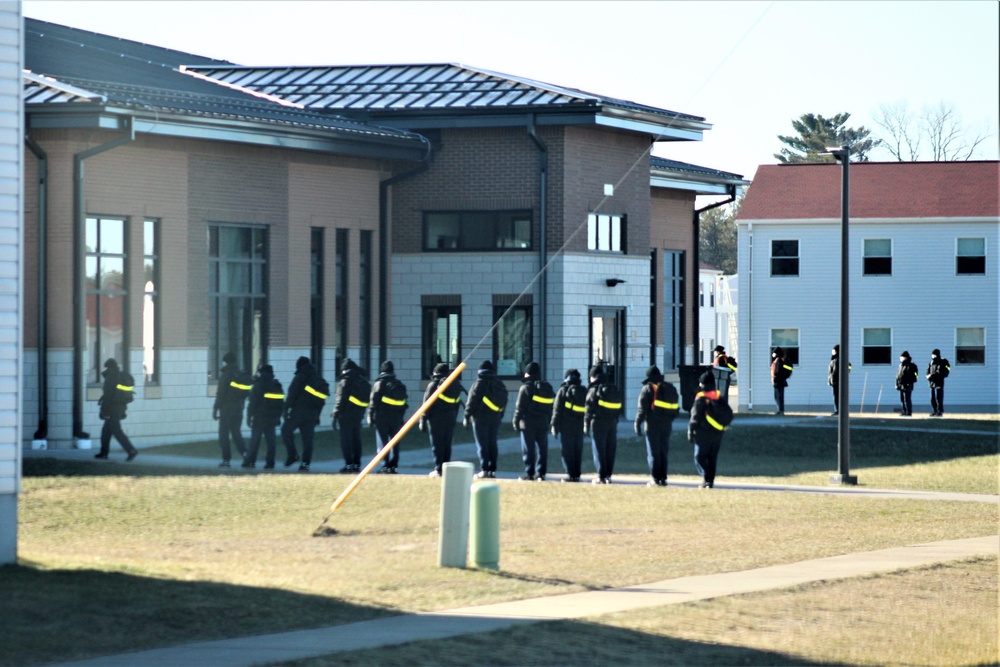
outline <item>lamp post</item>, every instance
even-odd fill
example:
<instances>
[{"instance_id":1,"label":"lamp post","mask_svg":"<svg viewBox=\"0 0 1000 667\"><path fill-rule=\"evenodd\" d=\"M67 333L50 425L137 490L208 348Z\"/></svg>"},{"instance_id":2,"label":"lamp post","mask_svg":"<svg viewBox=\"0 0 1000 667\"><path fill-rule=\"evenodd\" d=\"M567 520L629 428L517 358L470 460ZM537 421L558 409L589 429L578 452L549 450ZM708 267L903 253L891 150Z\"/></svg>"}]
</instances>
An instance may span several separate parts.
<instances>
[{"instance_id":1,"label":"lamp post","mask_svg":"<svg viewBox=\"0 0 1000 667\"><path fill-rule=\"evenodd\" d=\"M850 448L849 409L849 349L849 195L849 169L850 147L846 145L838 147L828 147L827 151L842 165L842 196L841 207L842 211L841 232L840 319L838 374L838 449L839 469L837 474L830 476L830 484L857 485L857 477L849 474Z\"/></svg>"}]
</instances>

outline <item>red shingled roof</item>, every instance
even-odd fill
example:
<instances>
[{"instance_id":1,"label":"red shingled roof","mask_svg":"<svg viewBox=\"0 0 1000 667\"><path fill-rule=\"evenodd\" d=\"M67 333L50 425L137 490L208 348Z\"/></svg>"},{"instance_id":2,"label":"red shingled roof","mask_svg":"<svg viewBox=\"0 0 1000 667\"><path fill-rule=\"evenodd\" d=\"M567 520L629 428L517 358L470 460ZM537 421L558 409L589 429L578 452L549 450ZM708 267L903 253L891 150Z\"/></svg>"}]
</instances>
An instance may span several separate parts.
<instances>
[{"instance_id":1,"label":"red shingled roof","mask_svg":"<svg viewBox=\"0 0 1000 667\"><path fill-rule=\"evenodd\" d=\"M1000 161L968 161L964 162L896 162L886 163L862 162L850 164L850 218L923 218L994 217L1000 215ZM841 189L842 167L839 163L760 165L738 214L738 220L811 219L839 219L841 215Z\"/></svg>"}]
</instances>

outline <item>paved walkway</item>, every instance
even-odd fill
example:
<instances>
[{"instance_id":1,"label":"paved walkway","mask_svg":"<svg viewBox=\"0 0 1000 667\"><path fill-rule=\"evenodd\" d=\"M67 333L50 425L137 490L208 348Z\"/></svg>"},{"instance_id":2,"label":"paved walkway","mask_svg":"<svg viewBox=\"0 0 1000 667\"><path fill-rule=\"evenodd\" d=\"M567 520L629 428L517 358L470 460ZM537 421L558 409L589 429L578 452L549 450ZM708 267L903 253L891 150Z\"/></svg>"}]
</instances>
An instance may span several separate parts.
<instances>
[{"instance_id":1,"label":"paved walkway","mask_svg":"<svg viewBox=\"0 0 1000 667\"><path fill-rule=\"evenodd\" d=\"M930 543L817 559L738 572L684 577L635 586L452 609L432 613L410 614L332 627L210 642L205 642L68 663L51 667L179 667L183 666L248 667L410 642L487 632L519 624L551 620L588 618L619 612L795 586L811 582L835 580L997 554L1000 549L1000 536L992 536Z\"/></svg>"}]
</instances>

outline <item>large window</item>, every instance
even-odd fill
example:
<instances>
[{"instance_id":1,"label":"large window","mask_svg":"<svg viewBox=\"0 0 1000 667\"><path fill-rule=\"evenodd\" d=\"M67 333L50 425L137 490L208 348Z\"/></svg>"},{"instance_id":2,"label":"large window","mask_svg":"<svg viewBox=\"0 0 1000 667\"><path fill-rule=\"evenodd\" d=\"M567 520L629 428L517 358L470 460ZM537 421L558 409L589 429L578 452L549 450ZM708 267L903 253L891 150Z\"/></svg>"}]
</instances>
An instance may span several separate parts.
<instances>
[{"instance_id":1,"label":"large window","mask_svg":"<svg viewBox=\"0 0 1000 667\"><path fill-rule=\"evenodd\" d=\"M664 345L663 369L674 369L683 363L684 331L686 322L685 311L685 299L686 295L685 270L686 254L682 251L665 251L663 265L663 300L664 316L663 327Z\"/></svg>"},{"instance_id":2,"label":"large window","mask_svg":"<svg viewBox=\"0 0 1000 667\"><path fill-rule=\"evenodd\" d=\"M245 370L253 372L266 357L267 235L267 228L255 226L209 225L209 289L210 311L209 376L215 378L222 364L222 356L231 351L237 355L237 364Z\"/></svg>"},{"instance_id":3,"label":"large window","mask_svg":"<svg viewBox=\"0 0 1000 667\"><path fill-rule=\"evenodd\" d=\"M956 348L955 357L958 364L985 365L985 329L981 327L962 327L956 329Z\"/></svg>"},{"instance_id":4,"label":"large window","mask_svg":"<svg viewBox=\"0 0 1000 667\"><path fill-rule=\"evenodd\" d=\"M360 232L358 306L360 355L362 366L366 366L371 363L372 297L373 233L367 229Z\"/></svg>"},{"instance_id":5,"label":"large window","mask_svg":"<svg viewBox=\"0 0 1000 667\"><path fill-rule=\"evenodd\" d=\"M531 211L523 210L513 211L474 211L424 212L424 250L433 251L471 251L526 250L532 247L531 230L532 216Z\"/></svg>"},{"instance_id":6,"label":"large window","mask_svg":"<svg viewBox=\"0 0 1000 667\"><path fill-rule=\"evenodd\" d=\"M423 334L422 373L425 378L429 378L434 367L440 363L447 363L452 370L459 362L461 350L460 331L461 306L423 306Z\"/></svg>"},{"instance_id":7,"label":"large window","mask_svg":"<svg viewBox=\"0 0 1000 667\"><path fill-rule=\"evenodd\" d=\"M961 275L986 275L986 238L957 238L956 243L956 274Z\"/></svg>"},{"instance_id":8,"label":"large window","mask_svg":"<svg viewBox=\"0 0 1000 667\"><path fill-rule=\"evenodd\" d=\"M148 219L144 221L143 232L144 278L144 291L142 317L143 366L145 384L159 384L160 355L158 353L160 335L159 330L160 323L157 315L159 307L160 263L159 221Z\"/></svg>"},{"instance_id":9,"label":"large window","mask_svg":"<svg viewBox=\"0 0 1000 667\"><path fill-rule=\"evenodd\" d=\"M799 276L799 244L798 240L771 240L771 276Z\"/></svg>"},{"instance_id":10,"label":"large window","mask_svg":"<svg viewBox=\"0 0 1000 667\"><path fill-rule=\"evenodd\" d=\"M889 239L865 239L863 249L864 253L863 262L863 274L866 276L881 275L892 275L892 241Z\"/></svg>"},{"instance_id":11,"label":"large window","mask_svg":"<svg viewBox=\"0 0 1000 667\"><path fill-rule=\"evenodd\" d=\"M772 353L776 347L781 347L784 353L784 357L787 362L792 365L799 365L799 329L788 328L786 329L770 329L771 349Z\"/></svg>"},{"instance_id":12,"label":"large window","mask_svg":"<svg viewBox=\"0 0 1000 667\"><path fill-rule=\"evenodd\" d=\"M493 336L493 354L496 361L497 374L506 377L518 377L526 364L532 360L532 307L521 305L513 306L495 305L493 309L493 318L496 323Z\"/></svg>"},{"instance_id":13,"label":"large window","mask_svg":"<svg viewBox=\"0 0 1000 667\"><path fill-rule=\"evenodd\" d=\"M104 360L115 358L122 368L127 368L126 331L126 303L127 295L125 271L126 223L124 219L87 217L85 227L86 258L85 263L86 307L86 376L89 383L100 383Z\"/></svg>"},{"instance_id":14,"label":"large window","mask_svg":"<svg viewBox=\"0 0 1000 667\"><path fill-rule=\"evenodd\" d=\"M588 214L588 249L592 251L621 252L626 252L626 216L617 215L595 214Z\"/></svg>"},{"instance_id":15,"label":"large window","mask_svg":"<svg viewBox=\"0 0 1000 667\"><path fill-rule=\"evenodd\" d=\"M337 373L339 371L341 364L347 356L348 297L348 239L349 235L347 229L336 229L335 263L335 278L334 329L334 343L336 352L335 367Z\"/></svg>"},{"instance_id":16,"label":"large window","mask_svg":"<svg viewBox=\"0 0 1000 667\"><path fill-rule=\"evenodd\" d=\"M893 364L892 353L892 328L863 328L862 361L864 365L889 365Z\"/></svg>"},{"instance_id":17,"label":"large window","mask_svg":"<svg viewBox=\"0 0 1000 667\"><path fill-rule=\"evenodd\" d=\"M323 372L323 339L324 291L323 287L324 279L324 252L325 230L321 228L310 228L310 318L311 324L310 337L311 358L321 376Z\"/></svg>"}]
</instances>

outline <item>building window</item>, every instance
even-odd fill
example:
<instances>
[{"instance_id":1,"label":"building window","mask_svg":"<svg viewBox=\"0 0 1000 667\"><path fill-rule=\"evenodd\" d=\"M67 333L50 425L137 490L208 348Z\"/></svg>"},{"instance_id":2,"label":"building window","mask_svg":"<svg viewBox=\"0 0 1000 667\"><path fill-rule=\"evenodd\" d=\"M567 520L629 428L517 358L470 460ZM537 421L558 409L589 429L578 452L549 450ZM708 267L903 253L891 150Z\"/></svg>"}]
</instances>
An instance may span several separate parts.
<instances>
[{"instance_id":1,"label":"building window","mask_svg":"<svg viewBox=\"0 0 1000 667\"><path fill-rule=\"evenodd\" d=\"M493 319L496 323L493 336L493 354L496 361L496 371L499 376L508 377L519 376L524 366L532 360L532 306L493 306Z\"/></svg>"},{"instance_id":2,"label":"building window","mask_svg":"<svg viewBox=\"0 0 1000 667\"><path fill-rule=\"evenodd\" d=\"M531 230L532 222L532 213L528 210L516 210L512 211L476 211L424 212L424 251L472 251L527 250L532 248Z\"/></svg>"},{"instance_id":3,"label":"building window","mask_svg":"<svg viewBox=\"0 0 1000 667\"><path fill-rule=\"evenodd\" d=\"M862 363L866 365L892 365L892 335L891 328L864 328L863 333Z\"/></svg>"},{"instance_id":4,"label":"building window","mask_svg":"<svg viewBox=\"0 0 1000 667\"><path fill-rule=\"evenodd\" d=\"M715 283L709 283L709 307L714 308L716 304L715 289Z\"/></svg>"},{"instance_id":5,"label":"building window","mask_svg":"<svg viewBox=\"0 0 1000 667\"><path fill-rule=\"evenodd\" d=\"M349 235L347 229L336 229L335 263L335 276L336 284L335 289L334 322L335 369L339 372L341 364L347 357L348 296L348 239Z\"/></svg>"},{"instance_id":6,"label":"building window","mask_svg":"<svg viewBox=\"0 0 1000 667\"><path fill-rule=\"evenodd\" d=\"M771 240L771 276L799 276L799 240Z\"/></svg>"},{"instance_id":7,"label":"building window","mask_svg":"<svg viewBox=\"0 0 1000 667\"><path fill-rule=\"evenodd\" d=\"M358 307L360 355L362 365L366 367L371 363L372 299L372 282L373 246L372 242L373 234L371 230L362 230L360 234Z\"/></svg>"},{"instance_id":8,"label":"building window","mask_svg":"<svg viewBox=\"0 0 1000 667\"><path fill-rule=\"evenodd\" d=\"M87 217L85 228L86 257L85 262L86 308L86 376L89 383L100 383L104 360L115 358L122 369L128 369L128 362L125 335L127 330L126 319L127 282L125 274L126 258L126 223L124 219Z\"/></svg>"},{"instance_id":9,"label":"building window","mask_svg":"<svg viewBox=\"0 0 1000 667\"><path fill-rule=\"evenodd\" d=\"M423 377L429 378L435 366L440 363L446 363L452 370L459 363L461 347L460 338L461 306L424 306L423 311Z\"/></svg>"},{"instance_id":10,"label":"building window","mask_svg":"<svg viewBox=\"0 0 1000 667\"><path fill-rule=\"evenodd\" d=\"M143 365L144 380L146 384L158 384L160 376L160 356L158 352L160 334L159 329L160 323L157 317L159 302L160 269L159 256L160 241L159 237L160 225L158 220L146 219L143 225L144 283L144 291L142 317Z\"/></svg>"},{"instance_id":11,"label":"building window","mask_svg":"<svg viewBox=\"0 0 1000 667\"><path fill-rule=\"evenodd\" d=\"M267 229L257 226L209 225L209 276L210 332L208 358L210 378L216 378L224 355L232 350L237 356L237 364L245 370L254 371L266 357L267 306Z\"/></svg>"},{"instance_id":12,"label":"building window","mask_svg":"<svg viewBox=\"0 0 1000 667\"><path fill-rule=\"evenodd\" d=\"M967 328L956 328L956 350L955 357L958 364L979 365L985 365L985 329L981 327L969 327Z\"/></svg>"},{"instance_id":13,"label":"building window","mask_svg":"<svg viewBox=\"0 0 1000 667\"><path fill-rule=\"evenodd\" d=\"M617 215L595 214L588 214L588 249L592 251L621 252L626 252L626 216Z\"/></svg>"},{"instance_id":14,"label":"building window","mask_svg":"<svg viewBox=\"0 0 1000 667\"><path fill-rule=\"evenodd\" d=\"M771 349L772 353L776 347L781 347L783 350L785 361L792 365L798 365L799 361L799 329L770 329Z\"/></svg>"},{"instance_id":15,"label":"building window","mask_svg":"<svg viewBox=\"0 0 1000 667\"><path fill-rule=\"evenodd\" d=\"M889 239L865 239L863 249L864 254L863 259L863 275L867 276L878 275L892 275L892 241Z\"/></svg>"},{"instance_id":16,"label":"building window","mask_svg":"<svg viewBox=\"0 0 1000 667\"><path fill-rule=\"evenodd\" d=\"M311 287L310 316L311 325L310 340L311 358L318 371L322 376L323 370L323 326L324 304L324 250L325 230L321 228L310 228L310 283Z\"/></svg>"},{"instance_id":17,"label":"building window","mask_svg":"<svg viewBox=\"0 0 1000 667\"><path fill-rule=\"evenodd\" d=\"M683 349L685 344L686 311L685 307L687 292L685 277L686 254L682 251L665 251L663 271L663 307L664 311L663 334L664 369L674 369L684 363Z\"/></svg>"},{"instance_id":18,"label":"building window","mask_svg":"<svg viewBox=\"0 0 1000 667\"><path fill-rule=\"evenodd\" d=\"M986 275L986 238L957 238L956 243L956 274L961 275Z\"/></svg>"}]
</instances>

